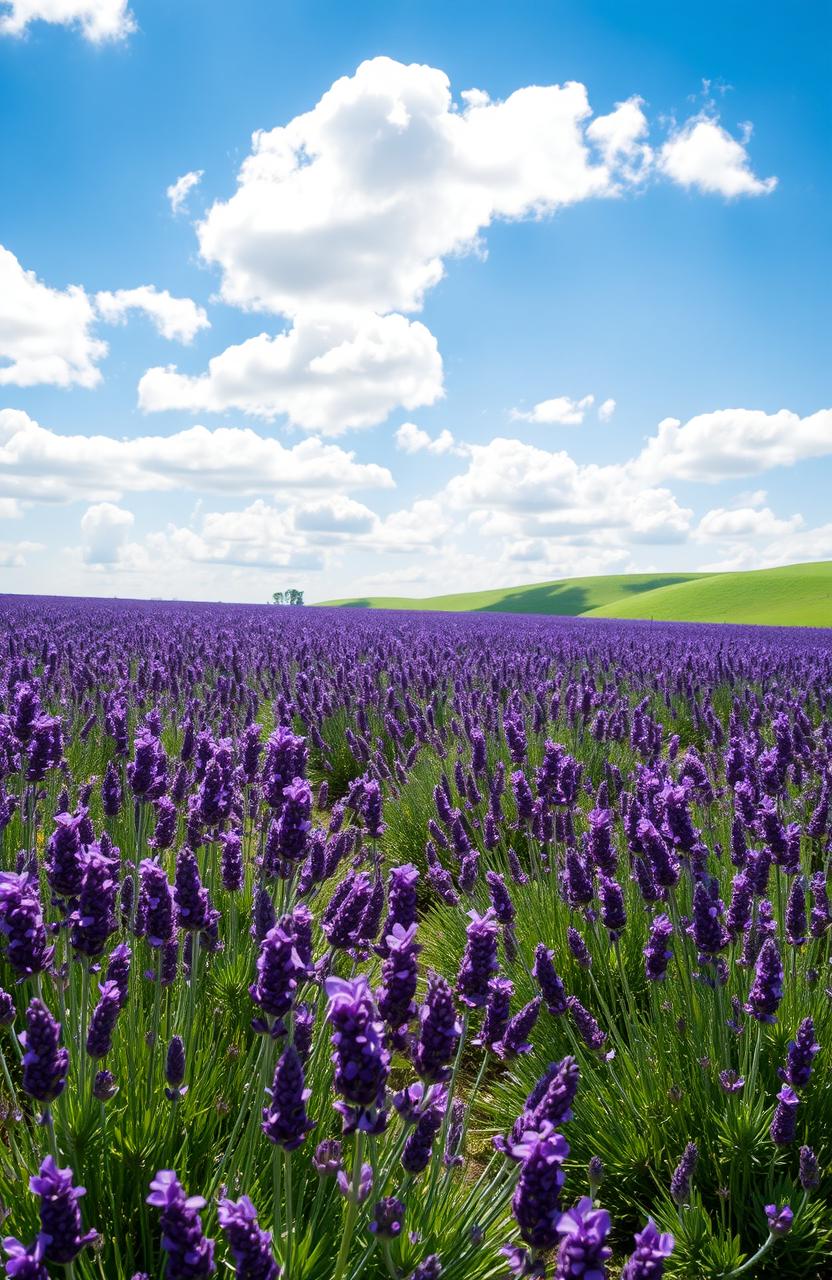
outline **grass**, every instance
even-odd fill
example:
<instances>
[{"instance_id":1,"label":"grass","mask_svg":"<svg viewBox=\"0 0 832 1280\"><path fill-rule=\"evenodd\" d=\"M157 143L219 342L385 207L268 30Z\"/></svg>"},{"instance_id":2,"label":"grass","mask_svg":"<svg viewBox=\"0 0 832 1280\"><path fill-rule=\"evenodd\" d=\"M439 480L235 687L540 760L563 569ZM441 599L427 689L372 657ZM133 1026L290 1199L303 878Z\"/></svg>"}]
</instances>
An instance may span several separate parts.
<instances>
[{"instance_id":1,"label":"grass","mask_svg":"<svg viewBox=\"0 0 832 1280\"><path fill-rule=\"evenodd\" d=\"M819 562L770 569L706 574L686 573L659 573L576 578L517 587L423 598L373 597L328 601L332 606L448 612L495 612L658 620L822 627L832 627L832 562Z\"/></svg>"},{"instance_id":2,"label":"grass","mask_svg":"<svg viewBox=\"0 0 832 1280\"><path fill-rule=\"evenodd\" d=\"M820 627L832 627L832 561L770 569L716 574L692 581L662 586L637 599L623 599L607 602L591 611L592 616L635 619L640 618L702 622L721 622Z\"/></svg>"},{"instance_id":3,"label":"grass","mask_svg":"<svg viewBox=\"0 0 832 1280\"><path fill-rule=\"evenodd\" d=\"M425 598L379 597L345 599L323 602L335 606L446 612L489 612L577 616L607 605L629 600L631 596L676 584L685 583L702 575L682 573L642 574L574 578L515 587L498 588L484 591L452 594Z\"/></svg>"}]
</instances>

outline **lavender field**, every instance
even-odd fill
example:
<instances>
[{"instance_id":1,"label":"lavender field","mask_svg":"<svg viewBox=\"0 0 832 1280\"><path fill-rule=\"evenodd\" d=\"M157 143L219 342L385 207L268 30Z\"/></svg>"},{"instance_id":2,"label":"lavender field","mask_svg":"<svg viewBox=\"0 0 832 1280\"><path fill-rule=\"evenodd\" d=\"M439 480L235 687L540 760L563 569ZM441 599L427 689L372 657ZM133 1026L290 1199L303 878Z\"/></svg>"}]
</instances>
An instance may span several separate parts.
<instances>
[{"instance_id":1,"label":"lavender field","mask_svg":"<svg viewBox=\"0 0 832 1280\"><path fill-rule=\"evenodd\" d=\"M828 883L832 770L832 652L828 632L559 619L3 598L0 656L0 1181L6 1273L16 1279L135 1280L233 1275L245 1280L477 1280L507 1276L610 1277L829 1276L832 1025Z\"/></svg>"}]
</instances>

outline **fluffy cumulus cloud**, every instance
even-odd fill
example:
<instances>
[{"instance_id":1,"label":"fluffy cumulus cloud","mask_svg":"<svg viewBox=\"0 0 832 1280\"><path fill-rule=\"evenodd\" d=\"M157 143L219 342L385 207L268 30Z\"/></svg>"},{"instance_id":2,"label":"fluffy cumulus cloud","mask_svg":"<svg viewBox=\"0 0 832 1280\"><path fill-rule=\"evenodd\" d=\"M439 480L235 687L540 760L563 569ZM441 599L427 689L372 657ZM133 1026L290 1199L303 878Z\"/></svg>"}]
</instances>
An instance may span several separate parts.
<instances>
[{"instance_id":1,"label":"fluffy cumulus cloud","mask_svg":"<svg viewBox=\"0 0 832 1280\"><path fill-rule=\"evenodd\" d=\"M82 552L84 562L90 566L113 565L118 563L134 523L133 513L110 502L103 502L89 506L81 518Z\"/></svg>"},{"instance_id":2,"label":"fluffy cumulus cloud","mask_svg":"<svg viewBox=\"0 0 832 1280\"><path fill-rule=\"evenodd\" d=\"M787 518L779 518L769 507L741 506L729 508L715 508L708 511L702 516L695 530L695 537L702 541L771 538L790 534L802 528L805 522L799 513Z\"/></svg>"},{"instance_id":3,"label":"fluffy cumulus cloud","mask_svg":"<svg viewBox=\"0 0 832 1280\"><path fill-rule=\"evenodd\" d=\"M823 409L804 418L786 409L773 413L739 408L719 410L698 415L683 423L679 419L667 418L659 424L656 434L650 438L635 465L642 474L653 479L673 479L716 483L724 479L756 475L773 468L792 466L800 460L832 455L832 409Z\"/></svg>"},{"instance_id":4,"label":"fluffy cumulus cloud","mask_svg":"<svg viewBox=\"0 0 832 1280\"><path fill-rule=\"evenodd\" d=\"M193 170L182 175L166 188L166 194L173 213L177 214L185 210L190 193L198 186L204 174L204 170Z\"/></svg>"},{"instance_id":5,"label":"fluffy cumulus cloud","mask_svg":"<svg viewBox=\"0 0 832 1280\"><path fill-rule=\"evenodd\" d=\"M115 501L125 492L175 492L184 490L242 495L282 492L336 492L394 487L390 471L378 465L358 463L351 452L311 437L289 448L250 429L193 427L167 436L145 436L127 440L99 435L61 435L41 426L21 410L0 410L0 496L24 501L67 502L76 500Z\"/></svg>"},{"instance_id":6,"label":"fluffy cumulus cloud","mask_svg":"<svg viewBox=\"0 0 832 1280\"><path fill-rule=\"evenodd\" d=\"M187 526L173 522L146 535L141 541L128 541L130 525L121 509L107 502L92 506L82 520L81 562L97 571L109 570L153 577L157 589L176 590L180 582L192 583L194 573L217 565L254 575L280 568L296 581L295 575L316 575L339 566L347 552L398 557L416 553L422 558L439 556L442 540L452 523L434 501L424 500L384 518L352 499L337 495L320 500L307 501L282 495L277 501L258 499L239 510L197 511Z\"/></svg>"},{"instance_id":7,"label":"fluffy cumulus cloud","mask_svg":"<svg viewBox=\"0 0 832 1280\"><path fill-rule=\"evenodd\" d=\"M159 290L154 286L145 285L134 288L98 292L95 297L95 304L100 316L105 322L113 324L125 322L130 312L143 313L150 319L157 331L166 339L190 343L199 331L211 326L205 310L189 298L174 297L166 290Z\"/></svg>"},{"instance_id":8,"label":"fluffy cumulus cloud","mask_svg":"<svg viewBox=\"0 0 832 1280\"><path fill-rule=\"evenodd\" d=\"M65 387L73 384L89 388L97 385L101 377L97 364L107 353L107 344L91 334L95 319L94 306L82 287L71 285L63 290L52 288L40 280L33 271L26 270L10 250L0 245L0 385L30 386L48 384Z\"/></svg>"},{"instance_id":9,"label":"fluffy cumulus cloud","mask_svg":"<svg viewBox=\"0 0 832 1280\"><path fill-rule=\"evenodd\" d=\"M602 402L598 409L598 417L601 422L609 422L615 413L616 405L616 401L609 397Z\"/></svg>"},{"instance_id":10,"label":"fluffy cumulus cloud","mask_svg":"<svg viewBox=\"0 0 832 1280\"><path fill-rule=\"evenodd\" d=\"M617 105L612 113L597 118L588 125L586 135L600 151L611 173L620 168L623 178L628 182L638 182L649 172L653 159L653 150L646 140L649 130L648 120L643 110L643 100L637 96Z\"/></svg>"},{"instance_id":11,"label":"fluffy cumulus cloud","mask_svg":"<svg viewBox=\"0 0 832 1280\"><path fill-rule=\"evenodd\" d=\"M638 97L593 120L586 87L577 82L519 88L503 101L492 101L484 91L464 92L461 108L453 101L449 79L440 69L379 57L361 64L354 75L338 79L310 111L277 128L254 133L251 153L242 165L233 197L215 202L197 229L202 256L221 268L223 297L235 304L294 315L310 305L351 306L382 312L419 309L427 291L441 279L448 256L482 249L482 234L494 220L536 217L592 197L615 195L650 166L652 151L646 143L647 122ZM662 153L664 173L687 185L695 162L686 169L680 150L701 126L733 157L733 166L746 174L747 193L756 191L745 147L714 122L698 120L670 140L675 152Z\"/></svg>"},{"instance_id":12,"label":"fluffy cumulus cloud","mask_svg":"<svg viewBox=\"0 0 832 1280\"><path fill-rule=\"evenodd\" d=\"M437 456L452 454L465 454L465 447L457 444L452 433L447 429L443 429L435 438L412 422L404 422L395 432L396 447L406 454L414 454L422 452Z\"/></svg>"},{"instance_id":13,"label":"fluffy cumulus cloud","mask_svg":"<svg viewBox=\"0 0 832 1280\"><path fill-rule=\"evenodd\" d=\"M202 257L221 268L223 297L236 304L294 315L309 305L352 306L382 312L419 309L426 292L442 278L446 257L481 248L480 235L494 219L536 216L589 197L611 193L615 178L609 161L599 160L584 135L591 112L585 87L578 83L520 88L503 101L493 101L484 93L468 94L461 110L454 104L447 75L436 68L379 57L361 64L354 75L337 80L310 111L277 128L255 133L233 197L213 204L198 229Z\"/></svg>"},{"instance_id":14,"label":"fluffy cumulus cloud","mask_svg":"<svg viewBox=\"0 0 832 1280\"><path fill-rule=\"evenodd\" d=\"M455 101L447 75L437 68L377 56L335 82L310 110L275 128L256 131L232 196L214 202L196 226L201 257L220 271L220 296L234 306L286 316L292 327L276 336L264 333L217 355L205 373L192 377L175 369L151 368L140 383L140 405L147 410L181 409L215 411L234 408L263 417L286 415L293 424L312 430L333 432L381 422L395 406L413 409L433 403L442 392L442 365L433 335L404 316L420 309L429 290L443 278L449 257L485 252L485 234L494 221L538 218L583 200L617 196L655 172L687 183L686 175L669 161L658 170L642 101L637 96L594 118L585 86L577 83L526 86L497 101L480 89L463 91ZM180 209L199 171L179 178L167 191L173 207ZM751 178L745 145L723 135L738 151Z\"/></svg>"},{"instance_id":15,"label":"fluffy cumulus cloud","mask_svg":"<svg viewBox=\"0 0 832 1280\"><path fill-rule=\"evenodd\" d=\"M700 116L685 122L662 146L659 159L660 170L669 178L685 188L694 188L704 193L721 195L728 198L770 194L777 185L777 177L759 178L753 173L747 147L751 129L745 127L741 141L735 138L714 117Z\"/></svg>"},{"instance_id":16,"label":"fluffy cumulus cloud","mask_svg":"<svg viewBox=\"0 0 832 1280\"><path fill-rule=\"evenodd\" d=\"M40 21L55 24L77 27L86 39L94 43L123 39L135 30L135 20L128 6L128 0L0 0L0 34L23 35L31 23Z\"/></svg>"},{"instance_id":17,"label":"fluffy cumulus cloud","mask_svg":"<svg viewBox=\"0 0 832 1280\"><path fill-rule=\"evenodd\" d=\"M512 410L511 414L512 418L538 424L581 425L587 411L594 403L594 396L590 394L578 400L565 396L554 397L538 403L530 411Z\"/></svg>"},{"instance_id":18,"label":"fluffy cumulus cloud","mask_svg":"<svg viewBox=\"0 0 832 1280\"><path fill-rule=\"evenodd\" d=\"M435 338L424 325L397 314L385 316L365 313L299 317L294 326L273 338L265 333L229 348L211 360L206 374L194 377L179 373L174 367L148 369L139 383L139 406L146 411L169 409L218 412L234 408L267 420L283 413L294 426L333 436L349 428L366 427L383 421L397 405L410 409L434 403L442 394L442 363Z\"/></svg>"},{"instance_id":19,"label":"fluffy cumulus cloud","mask_svg":"<svg viewBox=\"0 0 832 1280\"><path fill-rule=\"evenodd\" d=\"M25 567L28 562L28 557L32 553L46 550L43 544L28 540L21 540L14 542L0 542L0 568L17 569Z\"/></svg>"},{"instance_id":20,"label":"fluffy cumulus cloud","mask_svg":"<svg viewBox=\"0 0 832 1280\"><path fill-rule=\"evenodd\" d=\"M686 539L693 513L680 505L668 489L644 486L628 467L578 464L567 452L542 449L512 438L496 438L486 445L471 445L468 469L450 481L443 492L453 508L469 511L482 531L503 536L530 537L572 537L589 533L600 543L622 537L637 543L673 543Z\"/></svg>"}]
</instances>

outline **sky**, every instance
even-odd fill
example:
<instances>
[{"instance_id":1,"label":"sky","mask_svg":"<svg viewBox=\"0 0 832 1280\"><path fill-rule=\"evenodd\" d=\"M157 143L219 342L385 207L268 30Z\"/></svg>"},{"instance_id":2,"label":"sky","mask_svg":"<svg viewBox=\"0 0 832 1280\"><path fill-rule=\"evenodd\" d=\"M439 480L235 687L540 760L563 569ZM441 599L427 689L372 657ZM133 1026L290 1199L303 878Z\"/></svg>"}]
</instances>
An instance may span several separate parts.
<instances>
[{"instance_id":1,"label":"sky","mask_svg":"<svg viewBox=\"0 0 832 1280\"><path fill-rule=\"evenodd\" d=\"M260 601L293 586L310 602L364 594L418 596L592 574L757 567L832 558L832 389L829 385L832 11L826 3L662 3L391 0L347 5L309 0L0 0L0 592Z\"/></svg>"}]
</instances>

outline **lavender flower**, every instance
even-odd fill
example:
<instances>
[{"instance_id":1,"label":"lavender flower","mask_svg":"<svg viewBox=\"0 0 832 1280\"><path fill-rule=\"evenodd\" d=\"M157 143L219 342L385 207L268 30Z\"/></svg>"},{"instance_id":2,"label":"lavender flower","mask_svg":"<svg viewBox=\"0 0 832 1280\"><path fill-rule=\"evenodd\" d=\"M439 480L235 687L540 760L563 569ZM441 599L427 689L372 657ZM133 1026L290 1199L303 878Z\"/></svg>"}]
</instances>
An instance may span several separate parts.
<instances>
[{"instance_id":1,"label":"lavender flower","mask_svg":"<svg viewBox=\"0 0 832 1280\"><path fill-rule=\"evenodd\" d=\"M236 1280L278 1280L280 1271L273 1254L271 1232L260 1228L255 1207L249 1198L244 1195L236 1202L227 1197L220 1200L217 1208L219 1224L227 1238L235 1266Z\"/></svg>"},{"instance_id":2,"label":"lavender flower","mask_svg":"<svg viewBox=\"0 0 832 1280\"><path fill-rule=\"evenodd\" d=\"M294 932L291 928L291 917L283 917L267 934L262 943L256 964L257 979L249 988L252 1000L268 1015L278 1020L277 1032L282 1032L282 1019L292 1008L295 998L299 979L307 970L296 949ZM266 1029L258 1024L258 1029Z\"/></svg>"},{"instance_id":3,"label":"lavender flower","mask_svg":"<svg viewBox=\"0 0 832 1280\"><path fill-rule=\"evenodd\" d=\"M434 1140L442 1124L446 1103L444 1091L440 1091L419 1115L417 1121L404 1146L400 1162L406 1173L415 1176L423 1172L430 1162Z\"/></svg>"},{"instance_id":4,"label":"lavender flower","mask_svg":"<svg viewBox=\"0 0 832 1280\"><path fill-rule=\"evenodd\" d=\"M501 1058L510 1058L530 1052L532 1047L528 1039L537 1021L542 1003L542 997L538 996L531 1001L510 1020L500 1041L493 1045L494 1050Z\"/></svg>"},{"instance_id":5,"label":"lavender flower","mask_svg":"<svg viewBox=\"0 0 832 1280\"><path fill-rule=\"evenodd\" d=\"M420 948L415 940L417 926L414 922L406 929L396 922L385 940L387 956L382 967L382 985L377 995L379 1013L389 1027L392 1046L402 1050L406 1044L408 1025L416 1014L415 997L418 979L418 955Z\"/></svg>"},{"instance_id":6,"label":"lavender flower","mask_svg":"<svg viewBox=\"0 0 832 1280\"><path fill-rule=\"evenodd\" d=\"M263 1108L261 1127L267 1138L287 1151L292 1151L301 1145L316 1123L307 1119L306 1104L311 1091L304 1087L304 1076L302 1063L294 1044L289 1044L283 1052L277 1064L271 1089L267 1090L271 1100L270 1105Z\"/></svg>"},{"instance_id":7,"label":"lavender flower","mask_svg":"<svg viewBox=\"0 0 832 1280\"><path fill-rule=\"evenodd\" d=\"M800 1147L799 1158L799 1179L802 1189L807 1192L816 1191L820 1184L820 1177L817 1159L813 1149L805 1145Z\"/></svg>"},{"instance_id":8,"label":"lavender flower","mask_svg":"<svg viewBox=\"0 0 832 1280\"><path fill-rule=\"evenodd\" d=\"M86 1042L86 1051L92 1059L103 1059L110 1051L112 1044L112 1037L118 1015L122 1006L120 989L115 982L104 982L100 988L100 998L90 1018Z\"/></svg>"},{"instance_id":9,"label":"lavender flower","mask_svg":"<svg viewBox=\"0 0 832 1280\"><path fill-rule=\"evenodd\" d=\"M762 946L756 965L754 980L744 1009L759 1021L770 1023L776 1021L776 1012L783 994L783 967L776 941L772 938L766 938Z\"/></svg>"},{"instance_id":10,"label":"lavender flower","mask_svg":"<svg viewBox=\"0 0 832 1280\"><path fill-rule=\"evenodd\" d=\"M335 1087L344 1100L335 1104L344 1119L346 1133L356 1127L373 1132L384 1123L383 1108L385 1088L389 1069L389 1053L384 1044L383 1023L379 1022L365 976L361 975L350 982L332 977L324 982L328 1000L327 1017L332 1028L333 1060L335 1067Z\"/></svg>"},{"instance_id":11,"label":"lavender flower","mask_svg":"<svg viewBox=\"0 0 832 1280\"><path fill-rule=\"evenodd\" d=\"M602 1031L595 1019L576 997L570 996L567 1000L567 1007L578 1032L587 1047L594 1051L598 1052L602 1050L607 1038L606 1032Z\"/></svg>"},{"instance_id":12,"label":"lavender flower","mask_svg":"<svg viewBox=\"0 0 832 1280\"><path fill-rule=\"evenodd\" d=\"M187 1093L187 1086L183 1085L186 1068L186 1057L184 1043L180 1036L176 1035L171 1038L167 1047L165 1066L165 1077L167 1084L165 1091L166 1096L169 1101L176 1101Z\"/></svg>"},{"instance_id":13,"label":"lavender flower","mask_svg":"<svg viewBox=\"0 0 832 1280\"><path fill-rule=\"evenodd\" d=\"M670 939L673 935L673 926L667 915L659 915L653 920L647 944L644 949L646 976L649 981L664 981L669 963L673 956L672 950L668 945Z\"/></svg>"},{"instance_id":14,"label":"lavender flower","mask_svg":"<svg viewBox=\"0 0 832 1280\"><path fill-rule=\"evenodd\" d=\"M788 1085L784 1085L777 1095L778 1101L770 1127L770 1135L773 1142L778 1146L790 1145L795 1139L797 1114L800 1099L793 1089Z\"/></svg>"},{"instance_id":15,"label":"lavender flower","mask_svg":"<svg viewBox=\"0 0 832 1280\"><path fill-rule=\"evenodd\" d=\"M401 1200L391 1196L377 1201L373 1208L373 1215L369 1225L370 1231L380 1239L387 1240L396 1239L402 1232L405 1214L405 1207Z\"/></svg>"},{"instance_id":16,"label":"lavender flower","mask_svg":"<svg viewBox=\"0 0 832 1280\"><path fill-rule=\"evenodd\" d=\"M678 1206L687 1202L690 1198L693 1176L698 1160L698 1149L695 1143L689 1142L686 1147L682 1157L672 1176L670 1184L670 1194Z\"/></svg>"},{"instance_id":17,"label":"lavender flower","mask_svg":"<svg viewBox=\"0 0 832 1280\"><path fill-rule=\"evenodd\" d=\"M25 1050L22 1060L22 1087L27 1094L38 1101L48 1105L64 1091L69 1063L69 1055L67 1049L59 1046L61 1027L41 1000L36 997L31 1002L26 1013L26 1030L19 1038Z\"/></svg>"},{"instance_id":18,"label":"lavender flower","mask_svg":"<svg viewBox=\"0 0 832 1280\"><path fill-rule=\"evenodd\" d=\"M794 1214L790 1207L786 1205L779 1207L774 1204L765 1205L768 1226L771 1236L780 1237L788 1234L792 1226Z\"/></svg>"},{"instance_id":19,"label":"lavender flower","mask_svg":"<svg viewBox=\"0 0 832 1280\"><path fill-rule=\"evenodd\" d=\"M85 1193L85 1188L73 1186L73 1174L71 1168L59 1169L51 1155L45 1158L40 1167L38 1175L31 1176L29 1183L30 1190L40 1198L41 1238L45 1244L44 1257L51 1262L66 1264L71 1263L85 1246L97 1239L98 1234L94 1229L83 1233L81 1217L78 1201Z\"/></svg>"},{"instance_id":20,"label":"lavender flower","mask_svg":"<svg viewBox=\"0 0 832 1280\"><path fill-rule=\"evenodd\" d=\"M205 1206L205 1200L200 1196L187 1197L173 1170L160 1170L150 1184L150 1194L146 1198L148 1204L159 1209L162 1233L162 1245L167 1255L166 1280L193 1280L215 1273L214 1254L214 1242L204 1236L199 1210Z\"/></svg>"},{"instance_id":21,"label":"lavender flower","mask_svg":"<svg viewBox=\"0 0 832 1280\"><path fill-rule=\"evenodd\" d=\"M428 971L427 994L420 1013L419 1038L413 1053L413 1061L416 1071L423 1080L436 1083L446 1081L450 1073L449 1065L454 1057L461 1032L461 1026L457 1019L452 990L446 980L433 971Z\"/></svg>"},{"instance_id":22,"label":"lavender flower","mask_svg":"<svg viewBox=\"0 0 832 1280\"><path fill-rule=\"evenodd\" d=\"M811 1075L813 1059L820 1050L820 1045L815 1039L814 1023L812 1017L807 1017L800 1023L794 1040L788 1043L786 1068L778 1071L780 1078L794 1088L804 1088L808 1083Z\"/></svg>"},{"instance_id":23,"label":"lavender flower","mask_svg":"<svg viewBox=\"0 0 832 1280\"><path fill-rule=\"evenodd\" d=\"M457 980L457 991L462 1001L470 1007L482 1007L488 999L488 984L492 974L498 969L497 952L498 929L493 910L489 909L483 916L474 911L468 912L471 922L467 929L467 942Z\"/></svg>"},{"instance_id":24,"label":"lavender flower","mask_svg":"<svg viewBox=\"0 0 832 1280\"><path fill-rule=\"evenodd\" d=\"M55 949L47 945L47 934L43 919L36 878L26 873L0 872L0 932L7 937L7 956L12 967L22 978L41 973L50 966Z\"/></svg>"},{"instance_id":25,"label":"lavender flower","mask_svg":"<svg viewBox=\"0 0 832 1280\"><path fill-rule=\"evenodd\" d=\"M557 1229L562 1238L558 1251L554 1280L571 1280L584 1277L588 1280L603 1280L606 1262L613 1252L605 1243L611 1224L610 1215L606 1210L594 1208L592 1200L584 1196L573 1208L560 1216Z\"/></svg>"},{"instance_id":26,"label":"lavender flower","mask_svg":"<svg viewBox=\"0 0 832 1280\"><path fill-rule=\"evenodd\" d=\"M560 1016L566 1012L566 996L563 984L555 969L553 962L553 953L545 947L542 942L537 944L532 972L540 988L543 999L550 1014L554 1016Z\"/></svg>"},{"instance_id":27,"label":"lavender flower","mask_svg":"<svg viewBox=\"0 0 832 1280\"><path fill-rule=\"evenodd\" d=\"M569 1152L569 1146L561 1135L553 1132L550 1126L545 1126L539 1131L528 1131L513 1148L511 1153L521 1161L520 1173L512 1200L512 1209L524 1240L535 1249L552 1249L558 1241L558 1226L560 1219L560 1192L565 1180L563 1164Z\"/></svg>"},{"instance_id":28,"label":"lavender flower","mask_svg":"<svg viewBox=\"0 0 832 1280\"><path fill-rule=\"evenodd\" d=\"M664 1263L674 1250L674 1237L668 1233L660 1233L649 1217L647 1223L643 1229L635 1235L636 1248L626 1263L621 1275L621 1280L660 1280L664 1273Z\"/></svg>"},{"instance_id":29,"label":"lavender flower","mask_svg":"<svg viewBox=\"0 0 832 1280\"><path fill-rule=\"evenodd\" d=\"M148 943L155 948L160 948L171 938L173 931L173 895L164 869L154 860L146 859L141 862L139 869L140 879L140 889L139 914Z\"/></svg>"}]
</instances>

